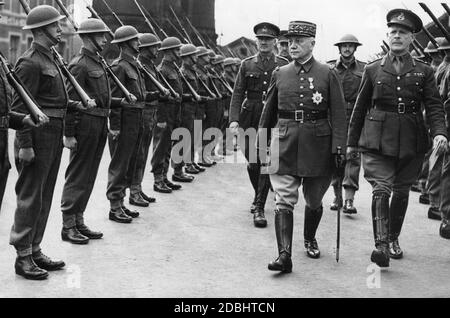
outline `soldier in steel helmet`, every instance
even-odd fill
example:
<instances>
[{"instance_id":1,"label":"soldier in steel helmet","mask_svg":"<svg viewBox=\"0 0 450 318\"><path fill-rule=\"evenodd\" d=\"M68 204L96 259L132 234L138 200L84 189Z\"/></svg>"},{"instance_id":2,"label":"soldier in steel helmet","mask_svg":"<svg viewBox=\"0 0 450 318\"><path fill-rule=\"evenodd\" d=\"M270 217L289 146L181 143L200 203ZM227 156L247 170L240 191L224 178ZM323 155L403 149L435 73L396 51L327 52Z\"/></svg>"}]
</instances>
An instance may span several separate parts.
<instances>
[{"instance_id":1,"label":"soldier in steel helmet","mask_svg":"<svg viewBox=\"0 0 450 318\"><path fill-rule=\"evenodd\" d=\"M48 117L43 117L41 121L35 124L30 115L27 115L16 112L10 110L12 99L12 94L13 92L9 84L3 67L0 67L0 212L9 172L11 166L9 161L8 148L8 128L17 130L27 126L35 127L44 124L48 121ZM4 1L0 1L0 6L5 5Z\"/></svg>"},{"instance_id":2,"label":"soldier in steel helmet","mask_svg":"<svg viewBox=\"0 0 450 318\"><path fill-rule=\"evenodd\" d=\"M351 34L346 34L335 45L339 48L340 59L329 61L328 64L335 69L338 76L343 87L344 96L346 104L346 116L347 122L349 122L356 100L359 87L361 82L362 76L366 63L360 61L355 58L355 53L358 47L362 45L355 36ZM355 193L359 188L359 178L361 163L360 156L357 152L353 157L348 157L345 167L342 171L336 171L333 177L332 184L334 190L335 196L331 209L336 210L343 207L343 212L349 214L356 214L357 210L354 206L354 199ZM345 201L343 201L342 192L342 185L345 190Z\"/></svg>"},{"instance_id":3,"label":"soldier in steel helmet","mask_svg":"<svg viewBox=\"0 0 450 318\"><path fill-rule=\"evenodd\" d=\"M123 99L111 97L111 89L106 71L100 61L98 55L104 48L107 42L105 35L110 31L100 19L89 19L81 23L78 33L83 43L81 50L69 64L69 70L87 93L96 101L97 107L87 110L69 110L65 120L65 145L71 150L69 163L65 175L65 182L62 195L61 204L63 227L61 234L63 240L76 244L87 244L90 239L100 239L104 235L100 232L93 231L85 224L84 214L95 183L107 138L110 107L119 107ZM70 99L79 100L79 96L70 84L68 91Z\"/></svg>"},{"instance_id":4,"label":"soldier in steel helmet","mask_svg":"<svg viewBox=\"0 0 450 318\"><path fill-rule=\"evenodd\" d=\"M81 102L73 101L69 99L61 69L55 61L51 49L61 41L62 30L59 21L64 18L54 7L43 5L34 8L29 12L24 29L31 30L33 37L32 47L20 57L16 64L16 73L43 111L50 119L48 124L39 128L23 128L17 132L15 143L15 156L19 177L16 184L17 204L13 226L11 232L10 243L15 247L18 256L15 265L16 273L28 279L38 280L48 278L48 271L58 270L66 266L63 261L53 260L42 253L41 246L51 206L52 198L60 164L63 145L63 134L64 118L68 107L80 107ZM23 114L27 113L24 103L16 93L13 100L12 109ZM91 100L87 106L91 107L95 106L95 101Z\"/></svg>"},{"instance_id":5,"label":"soldier in steel helmet","mask_svg":"<svg viewBox=\"0 0 450 318\"><path fill-rule=\"evenodd\" d=\"M286 36L286 35L288 31L286 30L281 30L277 41L277 45L278 53L280 56L286 58L290 63L292 60L292 58L289 52L289 42L287 37Z\"/></svg>"},{"instance_id":6,"label":"soldier in steel helmet","mask_svg":"<svg viewBox=\"0 0 450 318\"><path fill-rule=\"evenodd\" d=\"M277 26L270 23L263 22L258 24L254 27L259 51L257 55L247 58L242 63L236 81L230 105L229 115L230 127L231 132L237 134L240 127L245 132L248 128L257 129L263 107L263 101L269 88L269 83L273 72L276 67L288 64L288 60L273 53L276 43L276 38L280 35L280 30ZM253 223L257 227L267 227L267 222L264 209L270 186L269 176L265 174L261 174L261 161L257 158L256 162L251 162L250 157L250 146L254 143L244 136L241 136L244 140L245 145L243 151L248 163L247 167L248 175L254 191L254 197L250 210L254 217Z\"/></svg>"},{"instance_id":7,"label":"soldier in steel helmet","mask_svg":"<svg viewBox=\"0 0 450 318\"><path fill-rule=\"evenodd\" d=\"M285 35L289 38L290 52L295 62L276 69L273 73L270 87L259 125L259 137L271 129L271 162L278 162L276 166L269 167L270 179L276 196L275 229L278 246L278 258L267 266L271 271L292 272L292 260L293 212L299 198L299 188L302 187L305 204L304 227L303 233L306 256L315 260L321 256L316 235L323 213L323 197L330 185L334 165L341 166L344 159L346 127L344 97L337 73L327 65L319 62L313 57L313 50L315 46L316 24L304 21L291 21L289 25L289 32ZM266 153L262 138L258 138L258 144Z\"/></svg>"},{"instance_id":8,"label":"soldier in steel helmet","mask_svg":"<svg viewBox=\"0 0 450 318\"><path fill-rule=\"evenodd\" d=\"M372 217L375 245L376 249L372 252L371 261L382 267L388 267L391 259L399 259L403 257L403 251L400 246L399 240L408 205L411 186L417 180L425 154L429 148L428 132L424 124L423 106L435 149L445 151L448 145L444 110L435 81L433 69L426 64L411 57L409 48L414 38L414 33L420 32L423 26L420 18L410 10L394 9L387 14L389 53L381 59L374 61L366 66L356 104L350 122L347 144L347 153L350 155L361 150L365 178L373 187L372 204Z\"/></svg>"},{"instance_id":9,"label":"soldier in steel helmet","mask_svg":"<svg viewBox=\"0 0 450 318\"><path fill-rule=\"evenodd\" d=\"M136 61L139 53L139 33L133 26L125 25L118 28L114 34L114 39L111 43L119 45L120 55L112 64L112 69L120 81L133 96L131 101L123 100L125 94L115 84L112 89L112 97L122 99L121 107L111 109L110 120L110 131L108 135L108 139L111 156L111 160L108 171L107 197L110 202L109 219L119 223L131 223L133 218L139 217L139 212L129 210L124 203L127 188L131 187L132 177L137 161L136 152L143 135L143 111L147 98L154 98L153 94L147 92L144 77Z\"/></svg>"}]
</instances>

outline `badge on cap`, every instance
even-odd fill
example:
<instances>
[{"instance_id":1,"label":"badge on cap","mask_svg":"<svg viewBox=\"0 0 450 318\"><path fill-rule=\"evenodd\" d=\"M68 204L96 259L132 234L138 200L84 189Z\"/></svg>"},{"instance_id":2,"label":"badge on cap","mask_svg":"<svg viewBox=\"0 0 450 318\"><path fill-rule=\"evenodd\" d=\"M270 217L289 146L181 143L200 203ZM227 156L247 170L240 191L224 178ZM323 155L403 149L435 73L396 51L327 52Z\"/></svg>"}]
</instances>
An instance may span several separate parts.
<instances>
[{"instance_id":1,"label":"badge on cap","mask_svg":"<svg viewBox=\"0 0 450 318\"><path fill-rule=\"evenodd\" d=\"M400 21L404 21L405 20L405 16L404 13L402 13L396 18Z\"/></svg>"}]
</instances>

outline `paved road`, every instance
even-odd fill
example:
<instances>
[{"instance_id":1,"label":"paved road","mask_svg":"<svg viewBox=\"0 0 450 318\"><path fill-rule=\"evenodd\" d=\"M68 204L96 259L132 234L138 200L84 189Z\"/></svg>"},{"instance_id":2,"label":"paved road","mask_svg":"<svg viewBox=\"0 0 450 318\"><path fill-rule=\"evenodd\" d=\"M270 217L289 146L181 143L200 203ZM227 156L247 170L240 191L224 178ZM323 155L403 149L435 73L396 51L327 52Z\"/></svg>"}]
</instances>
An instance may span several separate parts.
<instances>
[{"instance_id":1,"label":"paved road","mask_svg":"<svg viewBox=\"0 0 450 318\"><path fill-rule=\"evenodd\" d=\"M277 275L267 270L267 265L277 254L273 220L273 194L269 195L267 214L269 225L266 229L254 229L248 208L252 197L245 167L242 163L222 163L199 176L193 184L187 185L181 191L168 195L152 193L152 176L148 173L144 182L144 190L157 197L157 203L141 210L143 215L128 226L108 221L108 202L105 196L107 168L110 153L106 150L87 215L87 222L94 229L103 230L105 239L90 242L88 246L75 246L60 240L61 220L59 203L68 154L65 150L43 247L49 256L63 259L67 264L67 269L50 275L48 280L39 282L27 281L15 275L13 269L15 252L7 243L15 205L13 191L16 178L15 170L11 171L0 220L0 297L271 297L447 297L450 286L450 243L438 236L439 223L426 218L427 207L418 204L418 194L411 194L410 207L400 241L405 251L405 258L400 261L392 261L390 269L379 272L372 267L369 259L373 244L370 214L370 189L365 180L355 202L360 214L352 218L342 217L341 262L335 262L336 214L328 209L332 199L332 191L327 192L324 202L326 208L317 237L322 253L321 260L311 260L304 255L302 239L304 201L295 210L293 254L294 269L291 275Z\"/></svg>"}]
</instances>

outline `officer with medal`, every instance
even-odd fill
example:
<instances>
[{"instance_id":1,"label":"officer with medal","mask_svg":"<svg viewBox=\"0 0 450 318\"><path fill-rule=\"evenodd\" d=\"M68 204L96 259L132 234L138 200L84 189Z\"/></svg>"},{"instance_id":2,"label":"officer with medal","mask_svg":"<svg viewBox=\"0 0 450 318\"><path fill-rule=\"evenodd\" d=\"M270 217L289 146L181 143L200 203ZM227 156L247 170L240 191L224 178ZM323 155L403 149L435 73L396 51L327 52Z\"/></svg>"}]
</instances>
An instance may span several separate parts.
<instances>
[{"instance_id":1,"label":"officer with medal","mask_svg":"<svg viewBox=\"0 0 450 318\"><path fill-rule=\"evenodd\" d=\"M424 107L434 146L445 151L447 144L447 133L444 110L435 81L433 69L426 64L411 57L409 48L414 39L414 34L422 30L422 20L410 10L394 9L387 14L389 53L381 59L374 61L366 66L356 104L350 121L346 152L351 155L361 150L366 179L373 187L372 208L372 218L376 250L371 254L371 261L382 267L389 267L390 258L398 259L403 257L403 253L398 241L406 213L411 186L417 180L425 153L429 150L428 133L425 127L421 107Z\"/></svg>"},{"instance_id":2,"label":"officer with medal","mask_svg":"<svg viewBox=\"0 0 450 318\"><path fill-rule=\"evenodd\" d=\"M230 132L237 135L240 127L244 132L250 128L257 130L263 107L263 101L267 93L272 73L277 66L282 66L288 64L288 60L273 53L276 43L276 38L280 35L280 30L277 26L266 22L257 24L254 28L254 32L256 35L259 53L242 61L240 69L237 76L231 101L229 113ZM254 191L254 198L250 210L253 215L253 222L256 227L267 227L267 222L264 209L270 186L269 176L265 174L260 174L261 164L259 158L250 158L250 151L252 151L249 138L245 136L241 136L244 140L244 147L243 151L248 163L247 167L248 175Z\"/></svg>"},{"instance_id":3,"label":"officer with medal","mask_svg":"<svg viewBox=\"0 0 450 318\"><path fill-rule=\"evenodd\" d=\"M360 61L355 58L355 53L358 47L362 45L355 36L351 34L346 34L335 45L339 50L340 56L339 60L333 60L328 62L336 71L343 87L344 96L346 104L346 114L347 122L349 122L356 100L358 91L361 81L364 68L366 63ZM357 210L354 206L354 199L355 193L359 188L359 178L361 163L359 154L356 154L352 157L348 157L344 171L337 171L333 177L332 184L335 194L335 198L330 210L337 210L343 207L343 211L345 214L356 214ZM343 205L342 190L342 185L345 190L345 204Z\"/></svg>"},{"instance_id":4,"label":"officer with medal","mask_svg":"<svg viewBox=\"0 0 450 318\"><path fill-rule=\"evenodd\" d=\"M294 21L289 23L289 32L285 35L289 38L290 52L294 61L287 65L276 69L273 73L270 87L259 125L258 144L264 154L264 138L259 138L272 130L270 155L271 163L277 161L279 165L269 167L270 178L276 197L275 226L279 257L267 267L271 271L292 272L292 262L293 210L299 199L299 189L302 185L305 202L304 231L304 244L307 256L314 259L319 258L320 254L316 233L323 214L322 200L331 183L334 166L342 167L344 156L347 127L343 92L336 72L327 65L319 62L313 57L313 50L315 46L316 26L313 22Z\"/></svg>"}]
</instances>

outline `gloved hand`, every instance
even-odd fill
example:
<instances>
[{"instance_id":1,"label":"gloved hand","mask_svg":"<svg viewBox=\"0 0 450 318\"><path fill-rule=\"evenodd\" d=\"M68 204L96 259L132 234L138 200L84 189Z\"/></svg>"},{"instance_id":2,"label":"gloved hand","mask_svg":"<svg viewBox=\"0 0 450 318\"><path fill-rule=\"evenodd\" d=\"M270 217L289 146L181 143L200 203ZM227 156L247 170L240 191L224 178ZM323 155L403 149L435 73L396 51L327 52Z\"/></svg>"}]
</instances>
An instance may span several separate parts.
<instances>
[{"instance_id":1,"label":"gloved hand","mask_svg":"<svg viewBox=\"0 0 450 318\"><path fill-rule=\"evenodd\" d=\"M77 141L75 137L65 137L64 135L63 140L64 147L73 151L76 151L77 147Z\"/></svg>"},{"instance_id":2,"label":"gloved hand","mask_svg":"<svg viewBox=\"0 0 450 318\"><path fill-rule=\"evenodd\" d=\"M34 150L33 148L21 148L19 151L19 162L25 166L27 166L31 164L35 159L35 155Z\"/></svg>"},{"instance_id":3,"label":"gloved hand","mask_svg":"<svg viewBox=\"0 0 450 318\"><path fill-rule=\"evenodd\" d=\"M344 154L334 154L334 158L335 166L337 169L343 169L345 167L346 157Z\"/></svg>"}]
</instances>

